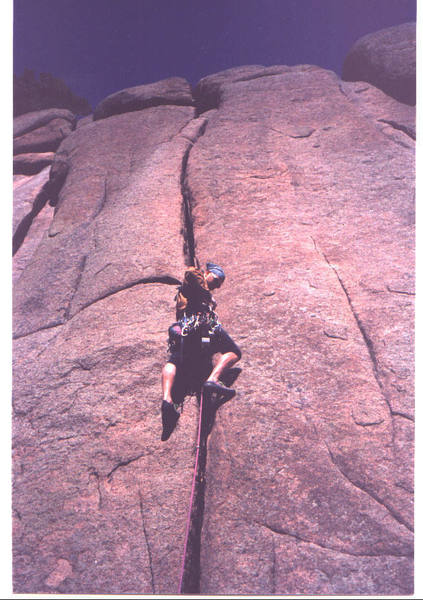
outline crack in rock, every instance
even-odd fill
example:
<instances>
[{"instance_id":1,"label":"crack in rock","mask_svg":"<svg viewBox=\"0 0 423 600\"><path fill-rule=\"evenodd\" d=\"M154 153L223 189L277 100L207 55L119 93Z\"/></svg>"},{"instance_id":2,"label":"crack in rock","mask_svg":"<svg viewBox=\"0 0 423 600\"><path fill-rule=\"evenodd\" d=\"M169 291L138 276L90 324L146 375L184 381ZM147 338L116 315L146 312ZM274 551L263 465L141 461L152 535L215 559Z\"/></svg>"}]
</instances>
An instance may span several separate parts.
<instances>
[{"instance_id":1,"label":"crack in rock","mask_svg":"<svg viewBox=\"0 0 423 600\"><path fill-rule=\"evenodd\" d=\"M326 255L322 253L328 265L334 272L345 295L353 316L367 348L369 356L370 357L374 375L380 389L382 396L385 400L389 408L391 415L392 413L392 408L388 398L384 390L379 376L377 359L372 340L369 337L365 328L353 306L350 295L336 268L330 263Z\"/></svg>"},{"instance_id":2,"label":"crack in rock","mask_svg":"<svg viewBox=\"0 0 423 600\"><path fill-rule=\"evenodd\" d=\"M348 341L348 337L340 335L326 331L324 331L324 335L325 335L330 338L339 339L346 341Z\"/></svg>"},{"instance_id":3,"label":"crack in rock","mask_svg":"<svg viewBox=\"0 0 423 600\"><path fill-rule=\"evenodd\" d=\"M49 196L48 194L49 184L48 180L43 186L33 201L31 211L25 215L17 227L12 239L12 256L14 256L22 245L25 240L28 233L34 220L45 206L47 203Z\"/></svg>"},{"instance_id":4,"label":"crack in rock","mask_svg":"<svg viewBox=\"0 0 423 600\"><path fill-rule=\"evenodd\" d=\"M110 262L109 262L104 265L104 266L94 273L93 277L95 277L103 271L108 267L112 265L114 263Z\"/></svg>"},{"instance_id":5,"label":"crack in rock","mask_svg":"<svg viewBox=\"0 0 423 600\"><path fill-rule=\"evenodd\" d=\"M96 481L98 497L98 509L101 510L103 505L103 499L101 491L100 481L100 477L98 472L92 466L89 471L89 477L94 477Z\"/></svg>"},{"instance_id":6,"label":"crack in rock","mask_svg":"<svg viewBox=\"0 0 423 600\"><path fill-rule=\"evenodd\" d=\"M41 351L37 353L37 354L36 358L39 359L41 355L45 353L50 345L60 334L60 328L59 331L54 335L46 341Z\"/></svg>"},{"instance_id":7,"label":"crack in rock","mask_svg":"<svg viewBox=\"0 0 423 600\"><path fill-rule=\"evenodd\" d=\"M35 330L22 334L15 334L13 337L15 340L27 337L30 335L32 335L44 330L60 326L62 326L66 323L62 320L58 320L60 321L55 321L46 325L42 326Z\"/></svg>"},{"instance_id":8,"label":"crack in rock","mask_svg":"<svg viewBox=\"0 0 423 600\"><path fill-rule=\"evenodd\" d=\"M392 288L388 285L386 285L387 292L388 291L392 293L400 294L404 295L415 296L415 292L411 292L404 290L397 290Z\"/></svg>"},{"instance_id":9,"label":"crack in rock","mask_svg":"<svg viewBox=\"0 0 423 600\"><path fill-rule=\"evenodd\" d=\"M302 537L298 534L289 531L285 529L274 527L268 524L255 521L256 524L265 528L276 534L291 537L303 543L317 546L323 549L338 553L343 555L366 558L381 557L405 557L412 556L414 553L406 554L394 554L380 553L366 554L349 552L344 549L329 546L317 541L313 541Z\"/></svg>"},{"instance_id":10,"label":"crack in rock","mask_svg":"<svg viewBox=\"0 0 423 600\"><path fill-rule=\"evenodd\" d=\"M152 562L152 554L148 537L145 525L145 519L141 491L139 487L138 490L139 504L140 510L142 527L146 544L148 557L149 561L149 566L151 577L151 585L153 594L156 593L155 588L154 574Z\"/></svg>"},{"instance_id":11,"label":"crack in rock","mask_svg":"<svg viewBox=\"0 0 423 600\"><path fill-rule=\"evenodd\" d=\"M69 320L74 317L83 310L96 303L110 296L120 292L142 284L159 283L170 285L179 285L181 284L180 280L168 275L163 276L154 276L137 279L128 283L113 287L109 290L103 294L92 300L84 304Z\"/></svg>"},{"instance_id":12,"label":"crack in rock","mask_svg":"<svg viewBox=\"0 0 423 600\"><path fill-rule=\"evenodd\" d=\"M382 118L378 118L378 122L385 123L391 126L391 127L404 133L409 137L415 141L416 139L416 134L411 128L392 120Z\"/></svg>"},{"instance_id":13,"label":"crack in rock","mask_svg":"<svg viewBox=\"0 0 423 600\"><path fill-rule=\"evenodd\" d=\"M82 256L79 262L78 269L78 273L75 284L73 293L69 301L66 309L64 315L66 322L69 318L72 302L78 291L86 265L88 257L88 253Z\"/></svg>"},{"instance_id":14,"label":"crack in rock","mask_svg":"<svg viewBox=\"0 0 423 600\"><path fill-rule=\"evenodd\" d=\"M67 376L74 371L77 370L91 371L96 365L92 365L88 366L81 360L76 359L72 367L66 371L60 374L60 379L61 379Z\"/></svg>"},{"instance_id":15,"label":"crack in rock","mask_svg":"<svg viewBox=\"0 0 423 600\"><path fill-rule=\"evenodd\" d=\"M110 483L113 473L118 469L122 467L124 467L138 460L144 456L142 453L138 455L129 459L120 461L120 462L108 473L107 478Z\"/></svg>"},{"instance_id":16,"label":"crack in rock","mask_svg":"<svg viewBox=\"0 0 423 600\"><path fill-rule=\"evenodd\" d=\"M194 202L193 196L188 183L187 171L189 156L194 145L205 132L208 121L205 120L196 134L185 152L182 161L180 183L182 199L182 216L183 225L182 232L184 240L183 250L188 266L194 266L196 263L195 248L194 225L192 213L192 209Z\"/></svg>"},{"instance_id":17,"label":"crack in rock","mask_svg":"<svg viewBox=\"0 0 423 600\"><path fill-rule=\"evenodd\" d=\"M392 416L396 416L399 417L404 418L414 423L415 421L413 417L404 413L403 413L396 411L392 411Z\"/></svg>"},{"instance_id":18,"label":"crack in rock","mask_svg":"<svg viewBox=\"0 0 423 600\"><path fill-rule=\"evenodd\" d=\"M334 465L348 482L356 488L360 490L369 496L380 505L399 523L408 529L413 534L414 530L399 513L385 504L382 499L378 497L376 493L368 489L363 485L361 485L357 482L353 481L341 467L336 460L327 443L323 440L324 445L325 445L331 460Z\"/></svg>"},{"instance_id":19,"label":"crack in rock","mask_svg":"<svg viewBox=\"0 0 423 600\"><path fill-rule=\"evenodd\" d=\"M248 76L247 76L233 80L233 82L231 83L246 82L251 81L259 79L271 77L275 77L279 75L284 75L288 73L282 72L276 72L274 73L260 73Z\"/></svg>"},{"instance_id":20,"label":"crack in rock","mask_svg":"<svg viewBox=\"0 0 423 600\"><path fill-rule=\"evenodd\" d=\"M338 85L339 90L350 102L350 99L348 95L344 89L343 83L341 81Z\"/></svg>"},{"instance_id":21,"label":"crack in rock","mask_svg":"<svg viewBox=\"0 0 423 600\"><path fill-rule=\"evenodd\" d=\"M394 129L403 133L416 142L416 134L412 127L408 127L393 120L382 118L377 119L365 113L363 117L373 124L378 123L385 123ZM385 136L395 143L409 150L413 150L413 147L402 141L394 138L385 133L384 128L379 128ZM342 81L339 87L342 94L352 103L357 103L358 101L354 99L344 90ZM355 95L367 91L370 87L365 87L354 91ZM362 114L360 110L360 114Z\"/></svg>"},{"instance_id":22,"label":"crack in rock","mask_svg":"<svg viewBox=\"0 0 423 600\"><path fill-rule=\"evenodd\" d=\"M91 220L92 220L96 219L98 215L102 212L105 206L107 198L107 176L104 181L103 192L103 193L93 214Z\"/></svg>"},{"instance_id":23,"label":"crack in rock","mask_svg":"<svg viewBox=\"0 0 423 600\"><path fill-rule=\"evenodd\" d=\"M384 419L382 418L379 419L374 421L365 421L357 419L354 414L353 409L351 412L351 417L355 424L359 426L366 427L375 426L380 424L384 422Z\"/></svg>"},{"instance_id":24,"label":"crack in rock","mask_svg":"<svg viewBox=\"0 0 423 600\"><path fill-rule=\"evenodd\" d=\"M276 589L276 553L274 536L272 534L272 554L271 575L271 592L272 594L276 594L277 590Z\"/></svg>"},{"instance_id":25,"label":"crack in rock","mask_svg":"<svg viewBox=\"0 0 423 600\"><path fill-rule=\"evenodd\" d=\"M16 340L27 337L35 334L46 329L65 325L86 308L112 295L141 284L160 283L168 285L181 285L181 281L169 275L163 276L155 276L138 279L127 284L113 288L102 295L85 304L76 312L72 316L68 316L66 320L55 321L44 326L42 326L35 330L21 334L15 334L12 338Z\"/></svg>"},{"instance_id":26,"label":"crack in rock","mask_svg":"<svg viewBox=\"0 0 423 600\"><path fill-rule=\"evenodd\" d=\"M370 358L375 379L379 387L381 394L385 401L389 409L391 416L393 411L389 398L383 387L379 374L379 369L375 350L372 342L358 314L354 308L351 297L345 285L336 268L331 263L325 253L319 249L316 242L312 236L311 238L317 253L322 256L327 264L335 274L340 286L343 291L348 303L350 309L367 349Z\"/></svg>"}]
</instances>

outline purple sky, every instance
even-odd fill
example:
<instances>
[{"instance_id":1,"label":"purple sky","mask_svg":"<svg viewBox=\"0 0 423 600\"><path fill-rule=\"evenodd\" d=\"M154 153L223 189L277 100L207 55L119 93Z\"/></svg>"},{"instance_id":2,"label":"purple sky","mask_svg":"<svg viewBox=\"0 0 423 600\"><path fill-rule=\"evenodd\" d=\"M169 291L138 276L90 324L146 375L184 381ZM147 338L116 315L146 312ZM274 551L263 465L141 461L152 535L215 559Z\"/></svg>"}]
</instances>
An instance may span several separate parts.
<instances>
[{"instance_id":1,"label":"purple sky","mask_svg":"<svg viewBox=\"0 0 423 600\"><path fill-rule=\"evenodd\" d=\"M355 41L367 33L416 19L416 0L14 0L14 72L20 75L25 67L38 72L48 72L63 79L77 95L87 98L93 107L106 96L121 89L174 76L183 76L193 85L202 77L234 66L249 64L313 64L333 70L340 75L344 58Z\"/></svg>"}]
</instances>

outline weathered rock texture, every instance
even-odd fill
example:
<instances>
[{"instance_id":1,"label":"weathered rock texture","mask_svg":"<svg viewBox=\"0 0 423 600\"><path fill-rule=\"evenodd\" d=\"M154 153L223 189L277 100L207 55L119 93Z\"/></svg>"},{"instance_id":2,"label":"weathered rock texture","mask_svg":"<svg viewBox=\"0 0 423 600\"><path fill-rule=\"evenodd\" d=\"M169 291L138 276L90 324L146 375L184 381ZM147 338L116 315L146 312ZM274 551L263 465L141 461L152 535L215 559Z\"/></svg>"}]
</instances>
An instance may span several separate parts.
<instances>
[{"instance_id":1,"label":"weathered rock texture","mask_svg":"<svg viewBox=\"0 0 423 600\"><path fill-rule=\"evenodd\" d=\"M54 159L55 152L46 152L42 153L31 153L15 155L13 161L13 174L19 174L32 175L38 173L47 166L51 165Z\"/></svg>"},{"instance_id":2,"label":"weathered rock texture","mask_svg":"<svg viewBox=\"0 0 423 600\"><path fill-rule=\"evenodd\" d=\"M391 99L376 90L375 95L345 91L333 73L317 69L291 69L285 73L222 85L218 110L210 117L206 132L191 151L186 180L192 197L196 244L201 262L211 255L228 269L228 285L221 290L221 315L244 346L243 373L237 383L237 399L221 408L209 443L205 518L203 530L201 588L204 593L278 593L329 594L362 593L406 593L411 591L412 467L413 376L412 372L413 220L413 139L386 121L409 123L412 108L396 104L393 116Z\"/></svg>"},{"instance_id":3,"label":"weathered rock texture","mask_svg":"<svg viewBox=\"0 0 423 600\"><path fill-rule=\"evenodd\" d=\"M177 593L195 449L198 409L194 398L188 398L177 428L166 444L160 441L160 371L165 358L167 326L172 322L175 285L194 255L203 263L210 258L226 267L227 283L217 294L219 316L243 350L242 371L235 384L237 396L218 410L208 441L204 504L196 508L200 567L187 591L208 594L335 594L339 595L410 594L413 588L413 341L414 110L368 84L341 82L333 73L311 66L251 66L206 77L194 91L195 106L168 105L145 108L85 123L61 142L46 188L56 215L15 285L14 412L14 586L17 593L138 594ZM20 189L29 184L25 176L15 176Z\"/></svg>"},{"instance_id":4,"label":"weathered rock texture","mask_svg":"<svg viewBox=\"0 0 423 600\"><path fill-rule=\"evenodd\" d=\"M161 105L177 105L188 106L192 105L191 89L187 81L179 77L175 77L154 83L130 88L120 91L109 96L99 103L94 112L93 116L94 120L102 119L110 116Z\"/></svg>"},{"instance_id":5,"label":"weathered rock texture","mask_svg":"<svg viewBox=\"0 0 423 600\"><path fill-rule=\"evenodd\" d=\"M55 218L15 287L16 364L14 445L16 456L15 497L16 537L16 589L94 593L136 593L176 591L193 459L192 447L195 436L195 405L186 406L181 426L167 445L161 444L157 376L165 356L166 332L174 294L175 273L180 275L184 267L183 240L181 233L181 174L185 156L206 120L195 119L192 107L163 106L104 119L77 130L62 144L56 159L59 165L67 164L67 177L58 197Z\"/></svg>"},{"instance_id":6,"label":"weathered rock texture","mask_svg":"<svg viewBox=\"0 0 423 600\"><path fill-rule=\"evenodd\" d=\"M13 255L13 271L12 276L13 282L18 279L22 271L30 261L53 217L53 208L47 204L48 198L47 192L49 179L50 167L47 167L33 177L18 175L14 175L14 198L12 247Z\"/></svg>"},{"instance_id":7,"label":"weathered rock texture","mask_svg":"<svg viewBox=\"0 0 423 600\"><path fill-rule=\"evenodd\" d=\"M29 132L44 126L54 119L62 119L67 121L71 124L71 129L75 129L76 121L75 115L71 111L64 109L58 109L52 108L50 109L42 110L33 112L29 112L15 118L13 122L13 134L14 138L19 137Z\"/></svg>"},{"instance_id":8,"label":"weathered rock texture","mask_svg":"<svg viewBox=\"0 0 423 600\"><path fill-rule=\"evenodd\" d=\"M343 65L342 78L348 81L367 81L401 102L412 105L416 104L416 23L406 23L399 26L392 27L364 36L357 41L348 54Z\"/></svg>"},{"instance_id":9,"label":"weathered rock texture","mask_svg":"<svg viewBox=\"0 0 423 600\"><path fill-rule=\"evenodd\" d=\"M54 118L44 125L40 127L27 132L20 136L14 138L13 145L13 151L15 155L27 153L39 153L56 151L63 140L72 130L72 125L68 120L60 118Z\"/></svg>"},{"instance_id":10,"label":"weathered rock texture","mask_svg":"<svg viewBox=\"0 0 423 600\"><path fill-rule=\"evenodd\" d=\"M61 79L55 77L48 73L39 73L39 80L32 70L26 69L21 76L14 75L13 88L14 104L13 109L15 117L32 111L39 111L54 107L58 107L68 109L77 114L85 115L90 113L91 109L86 99L76 96Z\"/></svg>"},{"instance_id":11,"label":"weathered rock texture","mask_svg":"<svg viewBox=\"0 0 423 600\"><path fill-rule=\"evenodd\" d=\"M66 174L57 173L58 167L50 169L55 157L55 151L63 140L76 126L76 117L68 109L52 109L30 112L15 118L13 123L14 143L13 169L14 175L13 240L13 281L15 281L32 257L53 216L53 210L46 202L54 200ZM50 175L57 181L56 185L50 180Z\"/></svg>"}]
</instances>

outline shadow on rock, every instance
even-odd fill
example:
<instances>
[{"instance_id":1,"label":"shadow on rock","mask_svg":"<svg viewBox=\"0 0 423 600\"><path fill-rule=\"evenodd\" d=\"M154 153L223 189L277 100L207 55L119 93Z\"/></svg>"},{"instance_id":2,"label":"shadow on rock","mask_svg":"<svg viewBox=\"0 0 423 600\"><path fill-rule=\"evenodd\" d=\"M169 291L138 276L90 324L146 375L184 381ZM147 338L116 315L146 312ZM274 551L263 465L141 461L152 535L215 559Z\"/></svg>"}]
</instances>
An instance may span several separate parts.
<instances>
[{"instance_id":1,"label":"shadow on rock","mask_svg":"<svg viewBox=\"0 0 423 600\"><path fill-rule=\"evenodd\" d=\"M163 429L161 439L163 441L167 441L175 429L180 415L183 411L183 406L186 396L191 395L196 395L198 404L200 404L202 387L212 369L211 362L191 364L187 367L178 370L172 390L172 396L173 404L162 402L162 419ZM224 404L233 398L236 393L234 389L231 397L224 393L214 392L203 397L203 426L204 428L202 434L206 439L212 430L215 420L217 410ZM223 384L229 388L236 380L241 372L241 368L230 368L221 378Z\"/></svg>"},{"instance_id":2,"label":"shadow on rock","mask_svg":"<svg viewBox=\"0 0 423 600\"><path fill-rule=\"evenodd\" d=\"M202 398L205 404L204 423L206 438L210 434L214 425L217 411L219 408L234 398L236 394L235 389L233 395L229 396L224 393L213 393L208 397ZM231 368L221 377L222 383L230 389L240 374L242 370L241 368Z\"/></svg>"}]
</instances>

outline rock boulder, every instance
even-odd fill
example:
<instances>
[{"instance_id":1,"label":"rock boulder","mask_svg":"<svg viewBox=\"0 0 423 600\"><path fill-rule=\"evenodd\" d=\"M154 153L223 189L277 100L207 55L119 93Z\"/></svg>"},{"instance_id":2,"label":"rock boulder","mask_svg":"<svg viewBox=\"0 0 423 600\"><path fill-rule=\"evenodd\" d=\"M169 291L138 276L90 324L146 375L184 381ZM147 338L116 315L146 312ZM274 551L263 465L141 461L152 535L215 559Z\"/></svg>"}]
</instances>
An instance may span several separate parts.
<instances>
[{"instance_id":1,"label":"rock boulder","mask_svg":"<svg viewBox=\"0 0 423 600\"><path fill-rule=\"evenodd\" d=\"M46 152L42 153L32 153L15 155L13 159L13 174L19 174L32 175L38 173L47 166L51 165L55 156L54 152Z\"/></svg>"},{"instance_id":2,"label":"rock boulder","mask_svg":"<svg viewBox=\"0 0 423 600\"><path fill-rule=\"evenodd\" d=\"M37 202L37 200L49 179L50 166L46 166L41 172L34 176L14 176L14 196L13 219L13 235L15 235L23 220L31 213L35 210L34 206Z\"/></svg>"},{"instance_id":3,"label":"rock boulder","mask_svg":"<svg viewBox=\"0 0 423 600\"><path fill-rule=\"evenodd\" d=\"M47 192L49 183L50 167L48 166L34 176L14 175L13 235L12 244L13 257L12 274L13 283L15 284L22 272L31 260L42 238L50 225L53 215L53 208L47 204L49 196Z\"/></svg>"},{"instance_id":4,"label":"rock boulder","mask_svg":"<svg viewBox=\"0 0 423 600\"><path fill-rule=\"evenodd\" d=\"M243 66L231 68L221 72L207 76L201 79L193 91L193 96L195 100L198 112L204 112L218 107L222 99L222 94L225 86L231 83L240 82L290 72L294 67L283 65L278 65L267 67L259 65L247 65ZM297 72L303 70L312 70L318 68L310 65L298 65L293 69Z\"/></svg>"},{"instance_id":5,"label":"rock boulder","mask_svg":"<svg viewBox=\"0 0 423 600\"><path fill-rule=\"evenodd\" d=\"M191 90L189 84L184 78L174 77L157 82L125 89L109 96L99 103L94 112L93 116L94 120L102 119L110 116L129 112L142 110L146 108L162 105L192 106L192 101Z\"/></svg>"},{"instance_id":6,"label":"rock boulder","mask_svg":"<svg viewBox=\"0 0 423 600\"><path fill-rule=\"evenodd\" d=\"M388 28L362 37L353 46L345 59L342 72L342 78L347 81L366 81L379 88L400 102L415 105L416 101L416 23L406 23L405 24Z\"/></svg>"},{"instance_id":7,"label":"rock boulder","mask_svg":"<svg viewBox=\"0 0 423 600\"><path fill-rule=\"evenodd\" d=\"M73 130L73 126L67 119L59 118L54 118L44 125L14 138L13 143L13 150L14 154L36 153L55 152L58 148L65 137Z\"/></svg>"},{"instance_id":8,"label":"rock boulder","mask_svg":"<svg viewBox=\"0 0 423 600\"><path fill-rule=\"evenodd\" d=\"M35 129L40 128L55 119L63 119L69 121L72 129L74 129L76 124L76 117L71 111L64 109L55 109L53 108L44 110L29 112L14 118L13 123L13 137L19 137Z\"/></svg>"}]
</instances>

